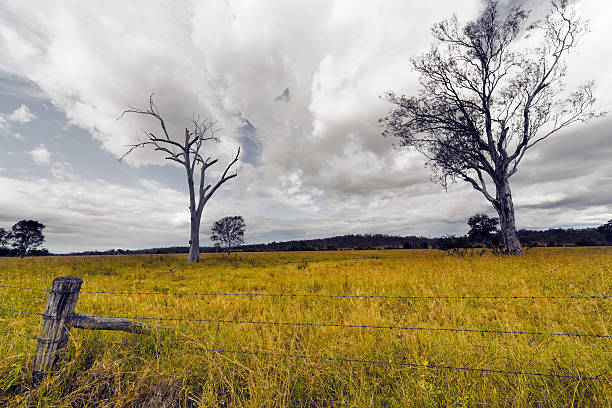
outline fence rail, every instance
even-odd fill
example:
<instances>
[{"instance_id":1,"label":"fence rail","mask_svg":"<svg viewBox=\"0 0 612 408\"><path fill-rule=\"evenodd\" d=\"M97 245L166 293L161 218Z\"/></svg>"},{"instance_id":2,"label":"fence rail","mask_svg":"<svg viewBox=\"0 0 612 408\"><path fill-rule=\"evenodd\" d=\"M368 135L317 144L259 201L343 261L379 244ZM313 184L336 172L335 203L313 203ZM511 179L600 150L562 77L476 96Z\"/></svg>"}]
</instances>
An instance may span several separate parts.
<instances>
[{"instance_id":1,"label":"fence rail","mask_svg":"<svg viewBox=\"0 0 612 408\"><path fill-rule=\"evenodd\" d=\"M80 291L81 278L57 278L53 283L51 290L0 284L0 288L45 292L49 294L45 314L2 307L0 309L8 312L38 316L42 317L43 323L40 337L31 336L4 329L0 331L12 335L37 341L36 366L51 369L60 356L68 340L68 333L72 322L102 320L109 323L104 329L140 332L134 328L146 328L145 324L130 320L179 321L224 324L276 325L303 327L308 326L319 327L428 331L519 335L560 336L610 339L612 335L585 333L571 333L516 331L491 329L473 329L417 327L390 325L367 325L332 323L286 322L265 321L156 317L98 317L74 312L74 307L80 294L133 295L165 295L182 296L186 295L209 296L261 296L278 298L297 297L330 298L398 299L415 300L551 300L608 299L612 297L607 295L529 296L425 296L399 295L340 295L307 293L297 294L247 293L173 292L130 292L108 291ZM80 339L72 337L70 341L75 342L127 347L193 351L302 359L416 368L454 370L469 372L559 378L578 380L611 381L609 376L588 376L508 370L489 368L459 367L442 364L421 364L403 361L388 361L314 355L282 353L268 351L236 350L217 348L191 347L176 345L150 344L123 342L110 342ZM71 299L73 303L66 313L61 298ZM94 329L102 329L99 325L95 327L77 323L74 327ZM72 289L62 289L71 281L79 284L67 285ZM47 361L46 365L37 363L41 359ZM51 335L46 327L54 328ZM122 324L113 325L113 320Z\"/></svg>"}]
</instances>

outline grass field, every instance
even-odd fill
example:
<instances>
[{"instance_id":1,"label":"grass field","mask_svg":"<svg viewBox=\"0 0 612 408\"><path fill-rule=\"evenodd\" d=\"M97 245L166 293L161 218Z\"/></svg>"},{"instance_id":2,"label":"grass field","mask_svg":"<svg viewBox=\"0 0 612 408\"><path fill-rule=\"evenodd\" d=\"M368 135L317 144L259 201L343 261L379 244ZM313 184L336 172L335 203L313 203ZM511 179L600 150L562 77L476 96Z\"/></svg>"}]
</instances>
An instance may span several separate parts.
<instances>
[{"instance_id":1,"label":"grass field","mask_svg":"<svg viewBox=\"0 0 612 408\"><path fill-rule=\"evenodd\" d=\"M90 406L121 407L228 407L322 406L373 407L435 406L612 406L612 383L604 381L417 367L199 350L166 349L158 346L251 351L457 367L476 368L588 377L612 377L612 338L597 338L387 329L166 321L156 323L168 328L151 335L72 329L68 350L58 370L35 386L29 378L36 341L0 332L0 405L12 407L71 407ZM201 264L186 264L183 255L0 259L0 284L47 289L55 276L78 276L84 279L82 291L118 291L334 294L341 295L555 296L612 294L612 248L535 248L522 257L469 256L456 258L434 250L361 251L204 255ZM81 293L76 311L104 316L186 318L251 321L321 323L548 332L612 334L612 299L410 299L170 295L121 295ZM0 307L41 313L48 294L0 287ZM41 317L0 310L0 329L37 337ZM148 344L156 347L88 343L81 340Z\"/></svg>"}]
</instances>

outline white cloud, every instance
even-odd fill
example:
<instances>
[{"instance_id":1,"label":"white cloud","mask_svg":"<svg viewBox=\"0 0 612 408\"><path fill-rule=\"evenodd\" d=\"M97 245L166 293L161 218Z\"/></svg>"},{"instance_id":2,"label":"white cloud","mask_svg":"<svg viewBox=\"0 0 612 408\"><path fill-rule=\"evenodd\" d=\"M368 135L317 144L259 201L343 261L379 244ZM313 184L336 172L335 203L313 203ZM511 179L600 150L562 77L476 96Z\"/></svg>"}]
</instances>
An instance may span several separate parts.
<instances>
[{"instance_id":1,"label":"white cloud","mask_svg":"<svg viewBox=\"0 0 612 408\"><path fill-rule=\"evenodd\" d=\"M53 178L59 180L69 180L76 181L80 179L80 176L69 162L63 161L53 160L53 155L42 143L37 147L30 151L26 152L37 165L48 167Z\"/></svg>"},{"instance_id":2,"label":"white cloud","mask_svg":"<svg viewBox=\"0 0 612 408\"><path fill-rule=\"evenodd\" d=\"M8 118L12 121L22 123L26 123L31 121L36 118L36 115L32 113L26 105L22 104L22 105L9 115Z\"/></svg>"},{"instance_id":3,"label":"white cloud","mask_svg":"<svg viewBox=\"0 0 612 408\"><path fill-rule=\"evenodd\" d=\"M168 242L181 242L180 237L186 237L184 225L177 226L175 221L170 221L168 215L184 210L186 199L183 194L174 191L165 198L163 206L158 205L158 191L145 189L130 188L97 180L21 179L4 177L0 178L0 189L7 193L0 195L0 211L3 223L8 223L25 218L37 219L47 225L46 234L48 247L55 251L65 251L73 249L133 247L136 242L146 246L159 245ZM36 203L36 206L14 206L14 202L23 203Z\"/></svg>"},{"instance_id":4,"label":"white cloud","mask_svg":"<svg viewBox=\"0 0 612 408\"><path fill-rule=\"evenodd\" d=\"M51 164L51 172L52 176L56 179L65 180L79 180L80 177L69 162L56 161Z\"/></svg>"},{"instance_id":5,"label":"white cloud","mask_svg":"<svg viewBox=\"0 0 612 408\"><path fill-rule=\"evenodd\" d=\"M219 0L203 4L184 3L183 8L150 3L145 9L134 3L118 9L72 2L59 7L50 3L43 5L26 1L9 7L11 19L7 21L0 47L7 56L2 68L34 81L65 111L72 122L88 130L113 154L121 154L138 133L141 126L156 129L156 124L134 116L115 121L122 109L130 105L143 105L152 91L173 132L180 135L186 114L200 113L218 118L223 125L228 143L218 146L226 155L235 149L240 115L248 118L266 139L262 162L275 164L262 170L269 179L276 179L276 171L302 168L304 177L320 171L334 172L326 164L326 158L341 154L350 134L355 133L364 147L374 149L382 155L390 143L379 140L376 120L388 107L377 99L390 85L402 87L411 81L408 57L427 44L421 39L429 36L429 26L438 19L447 2L440 0L415 4L397 0L391 2L356 4L352 1L318 2L298 5L280 1L265 1L254 8L251 1L235 1L230 4ZM160 163L159 155L151 152L138 152L128 159L131 164ZM291 103L275 104L275 97L287 87L291 93ZM467 17L478 6L478 0L469 0L458 12ZM313 162L299 156L305 148L316 152L322 158ZM315 133L325 133L313 144L313 127Z\"/></svg>"},{"instance_id":6,"label":"white cloud","mask_svg":"<svg viewBox=\"0 0 612 408\"><path fill-rule=\"evenodd\" d=\"M30 121L36 118L36 117L30 110L26 105L22 104L22 105L10 114L0 114L0 134L8 134L20 141L24 140L23 136L18 132L13 132L9 120L14 122L25 123Z\"/></svg>"},{"instance_id":7,"label":"white cloud","mask_svg":"<svg viewBox=\"0 0 612 408\"><path fill-rule=\"evenodd\" d=\"M1 115L0 116L0 133L9 133L11 127L9 122Z\"/></svg>"},{"instance_id":8,"label":"white cloud","mask_svg":"<svg viewBox=\"0 0 612 408\"><path fill-rule=\"evenodd\" d=\"M51 164L51 154L42 143L40 145L32 150L27 152L30 156L33 161L38 165L43 166L47 166Z\"/></svg>"}]
</instances>

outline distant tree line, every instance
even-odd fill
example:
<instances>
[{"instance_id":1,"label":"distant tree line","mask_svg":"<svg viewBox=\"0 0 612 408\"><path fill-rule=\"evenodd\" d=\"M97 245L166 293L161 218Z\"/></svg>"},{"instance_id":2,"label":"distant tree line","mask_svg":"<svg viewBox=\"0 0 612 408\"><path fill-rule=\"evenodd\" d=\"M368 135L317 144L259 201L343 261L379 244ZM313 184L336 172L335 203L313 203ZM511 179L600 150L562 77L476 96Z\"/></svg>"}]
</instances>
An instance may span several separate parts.
<instances>
[{"instance_id":1,"label":"distant tree line","mask_svg":"<svg viewBox=\"0 0 612 408\"><path fill-rule=\"evenodd\" d=\"M379 234L346 235L327 238L308 240L297 240L259 244L244 245L232 247L233 250L243 252L288 251L324 251L341 250L404 249L423 249L432 248L434 239L423 237L408 236L404 237ZM103 251L89 251L65 254L62 255L111 255L134 254L158 254L187 253L190 248L186 246L168 247L132 250L114 249ZM213 253L227 250L219 246L211 246L209 247L200 247L200 252L207 253Z\"/></svg>"},{"instance_id":2,"label":"distant tree line","mask_svg":"<svg viewBox=\"0 0 612 408\"><path fill-rule=\"evenodd\" d=\"M296 240L236 246L232 250L243 252L285 251L317 251L393 249L436 249L447 250L457 248L498 248L502 245L497 228L498 222L496 218L492 218L482 214L477 214L468 220L469 233L461 236L449 235L437 238L432 238L420 236L397 236L382 234L352 234L319 239L303 240ZM598 228L568 229L557 228L540 231L522 229L518 230L519 239L528 247L587 246L603 246L612 245L612 219ZM113 249L105 251L90 251L67 254L65 255L104 255L189 253L189 247L185 246L131 250ZM218 246L200 247L200 251L204 253L218 252L223 249Z\"/></svg>"},{"instance_id":3,"label":"distant tree line","mask_svg":"<svg viewBox=\"0 0 612 408\"><path fill-rule=\"evenodd\" d=\"M10 256L18 257L33 256L42 256L49 255L49 251L41 247L45 239L42 231L46 226L38 221L30 220L22 220L15 224L8 230L4 228L0 227L0 255L5 257Z\"/></svg>"},{"instance_id":4,"label":"distant tree line","mask_svg":"<svg viewBox=\"0 0 612 408\"><path fill-rule=\"evenodd\" d=\"M557 228L539 231L522 229L517 231L520 241L527 247L590 246L605 246L612 245L612 219L605 224L596 228L575 229L571 228L565 229ZM448 235L435 239L432 247L445 250L460 248L487 247L494 249L501 249L500 231L496 228L499 222L497 218L491 218L484 214L476 214L467 221L470 229L467 235L462 236Z\"/></svg>"},{"instance_id":5,"label":"distant tree line","mask_svg":"<svg viewBox=\"0 0 612 408\"><path fill-rule=\"evenodd\" d=\"M238 248L244 251L318 251L347 249L360 250L383 249L422 249L431 247L433 241L431 238L411 236L396 236L381 234L351 234L327 238L307 240L296 240L280 242L273 242L265 244L246 245Z\"/></svg>"}]
</instances>

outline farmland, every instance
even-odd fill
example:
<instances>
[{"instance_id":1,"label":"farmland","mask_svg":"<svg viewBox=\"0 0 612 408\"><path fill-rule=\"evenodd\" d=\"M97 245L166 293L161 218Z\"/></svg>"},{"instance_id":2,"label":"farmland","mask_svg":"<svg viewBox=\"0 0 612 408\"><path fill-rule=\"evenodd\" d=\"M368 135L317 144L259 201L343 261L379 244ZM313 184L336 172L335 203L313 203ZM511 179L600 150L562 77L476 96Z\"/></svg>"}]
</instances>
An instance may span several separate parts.
<instances>
[{"instance_id":1,"label":"farmland","mask_svg":"<svg viewBox=\"0 0 612 408\"><path fill-rule=\"evenodd\" d=\"M14 407L39 406L185 406L190 407L357 406L361 407L442 406L612 406L612 383L574 377L612 377L612 338L428 330L434 328L549 333L574 333L612 335L611 299L461 298L467 296L580 296L612 294L612 247L603 248L533 248L523 257L504 257L475 253L461 257L434 250L352 251L203 255L201 264L186 263L183 255L145 255L0 259L0 285L47 289L54 277L79 275L84 281L76 311L95 315L129 317L164 327L150 335L73 329L67 351L57 371L35 386L31 379L31 366L36 345L34 340L0 331L0 405ZM1 308L42 313L47 296L46 292L0 287ZM41 317L0 309L0 329L37 337ZM378 328L267 324L261 322L385 326L397 328ZM204 295L200 294L308 294L341 296L266 296ZM421 296L429 298L350 297L356 295ZM98 291L164 293L152 295L93 293ZM505 372L468 371L457 368L500 370ZM142 317L191 320L142 320ZM225 320L221 322L192 321L196 319Z\"/></svg>"}]
</instances>

